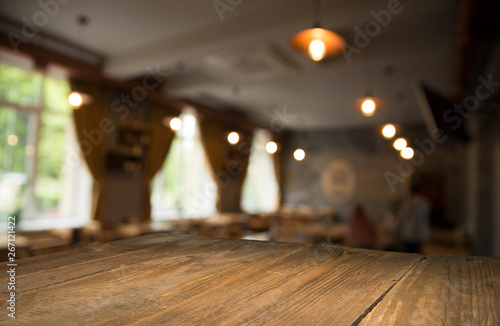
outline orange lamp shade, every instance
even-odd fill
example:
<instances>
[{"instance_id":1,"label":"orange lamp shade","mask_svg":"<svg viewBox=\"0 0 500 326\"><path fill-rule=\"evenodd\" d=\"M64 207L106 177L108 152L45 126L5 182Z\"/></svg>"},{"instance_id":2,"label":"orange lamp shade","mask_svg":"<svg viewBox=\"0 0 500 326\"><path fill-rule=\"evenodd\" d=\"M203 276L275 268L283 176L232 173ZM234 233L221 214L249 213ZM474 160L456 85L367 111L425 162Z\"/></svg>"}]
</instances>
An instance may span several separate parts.
<instances>
[{"instance_id":1,"label":"orange lamp shade","mask_svg":"<svg viewBox=\"0 0 500 326\"><path fill-rule=\"evenodd\" d=\"M324 54L317 60L314 58L312 60L318 61L326 57L334 56L340 53L345 43L344 39L339 35L331 31L321 28L312 28L310 29L304 30L297 33L292 37L291 42L291 47L307 55L311 56L310 51L310 47L312 42L317 40L321 41L324 45Z\"/></svg>"}]
</instances>

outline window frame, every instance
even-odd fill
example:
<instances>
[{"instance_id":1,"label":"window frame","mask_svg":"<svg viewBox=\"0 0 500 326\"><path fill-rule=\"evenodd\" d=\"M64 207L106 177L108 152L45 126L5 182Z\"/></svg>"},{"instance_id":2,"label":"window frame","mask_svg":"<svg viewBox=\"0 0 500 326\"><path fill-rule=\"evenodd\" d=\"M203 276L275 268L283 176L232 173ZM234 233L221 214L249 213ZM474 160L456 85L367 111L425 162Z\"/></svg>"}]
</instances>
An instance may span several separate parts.
<instances>
[{"instance_id":1,"label":"window frame","mask_svg":"<svg viewBox=\"0 0 500 326\"><path fill-rule=\"evenodd\" d=\"M39 163L39 146L42 137L43 119L43 114L66 116L72 122L71 111L63 112L59 112L50 108L46 103L46 82L48 78L67 81L64 77L49 73L49 69L42 70L31 67L27 67L26 64L18 64L13 60L4 60L0 55L0 64L22 70L30 74L35 74L39 75L41 79L36 100L36 105L24 105L0 99L0 108L9 109L29 115L28 120L29 124L26 143L34 146L34 152L30 155L25 154L25 168L23 173L26 173L27 181L22 196L20 212L21 218L18 227L21 231L35 231L48 230L54 228L54 221L57 221L57 227L77 227L81 226L91 219L90 214L91 201L88 202L88 211L81 214L75 214L76 209L72 208L70 213L63 213L58 216L45 213L37 206L36 188L39 177L38 169ZM90 178L90 190L93 186L93 180L88 169L86 172ZM65 153L60 164L65 165ZM74 128L74 125L66 127L65 131L68 132L68 128ZM92 195L89 193L87 199L91 199ZM62 176L59 181L64 182ZM74 141L77 143L76 135ZM60 201L62 197L61 195L58 200ZM70 145L65 143L65 147ZM76 183L71 186L75 187Z\"/></svg>"},{"instance_id":2,"label":"window frame","mask_svg":"<svg viewBox=\"0 0 500 326\"><path fill-rule=\"evenodd\" d=\"M154 192L156 188L153 185L153 190L151 196L152 212L151 216L153 221L165 221L179 219L185 219L205 217L209 217L217 212L216 205L217 195L212 198L208 198L207 192L211 195L211 192L207 190L207 184L201 189L194 184L195 192L204 195L204 200L210 200L211 210L200 214L192 214L193 204L186 204L183 194L184 187L175 187L175 198L174 203L178 201L181 205L181 209L174 215L169 213L177 210L173 207L165 210L155 209ZM207 155L201 137L198 114L191 110L184 110L179 117L187 115L193 116L195 120L195 125L194 134L187 136L182 133L182 129L175 134L172 142L176 141L183 142L192 141L194 146L200 146L203 152L204 160L203 164L206 171L201 172L199 171L189 173L204 177L209 176L212 184L208 184L208 186L212 186L216 191L217 187L207 160ZM153 179L153 183L158 182L157 179L163 171L165 165L173 152L172 144L160 170ZM179 151L178 158L182 163L186 158L186 152L181 145L178 149ZM180 181L186 175L185 171L180 171ZM197 194L191 199L192 203ZM182 164L180 164L181 169L184 169ZM197 143L199 138L199 143Z\"/></svg>"}]
</instances>

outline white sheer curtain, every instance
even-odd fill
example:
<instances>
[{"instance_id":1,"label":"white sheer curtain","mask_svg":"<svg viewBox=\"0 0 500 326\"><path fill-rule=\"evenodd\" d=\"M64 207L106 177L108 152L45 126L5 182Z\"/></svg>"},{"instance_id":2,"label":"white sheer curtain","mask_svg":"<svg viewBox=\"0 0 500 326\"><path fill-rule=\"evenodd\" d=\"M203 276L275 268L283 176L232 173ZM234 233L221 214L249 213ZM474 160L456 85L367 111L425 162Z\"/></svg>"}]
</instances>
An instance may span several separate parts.
<instances>
[{"instance_id":1,"label":"white sheer curtain","mask_svg":"<svg viewBox=\"0 0 500 326\"><path fill-rule=\"evenodd\" d=\"M182 127L176 134L162 169L158 172L153 181L152 201L152 220L162 220L178 218L191 218L212 216L216 211L216 185L209 171L196 117L191 113L184 113L180 115L182 122Z\"/></svg>"},{"instance_id":2,"label":"white sheer curtain","mask_svg":"<svg viewBox=\"0 0 500 326\"><path fill-rule=\"evenodd\" d=\"M0 144L0 219L14 215L20 220L20 227L25 230L38 230L49 229L55 226L62 227L75 227L85 224L90 218L90 207L92 180L80 153L71 118L71 109L67 100L70 88L65 71L50 65L42 74L31 68L29 60L8 56L0 51L0 138L6 140Z\"/></svg>"},{"instance_id":3,"label":"white sheer curtain","mask_svg":"<svg viewBox=\"0 0 500 326\"><path fill-rule=\"evenodd\" d=\"M272 140L270 134L264 130L256 130L252 142L252 146L247 174L244 182L242 200L241 204L244 211L249 213L272 212L277 211L278 207L279 191L279 187L276 180L273 156L267 152L265 148L267 143Z\"/></svg>"}]
</instances>

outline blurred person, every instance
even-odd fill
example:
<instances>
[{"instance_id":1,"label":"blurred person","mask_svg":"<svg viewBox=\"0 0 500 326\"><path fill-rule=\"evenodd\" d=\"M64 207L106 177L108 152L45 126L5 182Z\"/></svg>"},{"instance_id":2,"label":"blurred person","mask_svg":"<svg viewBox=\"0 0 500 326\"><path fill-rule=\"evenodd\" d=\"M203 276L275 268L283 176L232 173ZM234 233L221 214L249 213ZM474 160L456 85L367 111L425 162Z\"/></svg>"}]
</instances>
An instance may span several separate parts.
<instances>
[{"instance_id":1,"label":"blurred person","mask_svg":"<svg viewBox=\"0 0 500 326\"><path fill-rule=\"evenodd\" d=\"M376 230L374 225L370 218L366 214L364 209L362 205L358 203L354 206L352 214L347 224L344 244L348 246L360 248L370 249L374 249L376 241Z\"/></svg>"},{"instance_id":2,"label":"blurred person","mask_svg":"<svg viewBox=\"0 0 500 326\"><path fill-rule=\"evenodd\" d=\"M399 249L398 234L397 230L398 226L398 219L397 215L401 204L401 200L399 197L393 199L390 203L389 208L384 214L381 225L379 226L378 235L377 249L381 250L392 251L398 251Z\"/></svg>"},{"instance_id":3,"label":"blurred person","mask_svg":"<svg viewBox=\"0 0 500 326\"><path fill-rule=\"evenodd\" d=\"M402 251L413 253L421 253L423 244L428 240L429 236L431 205L429 199L422 195L418 186L412 186L410 195L402 204L398 212L398 235L400 242Z\"/></svg>"}]
</instances>

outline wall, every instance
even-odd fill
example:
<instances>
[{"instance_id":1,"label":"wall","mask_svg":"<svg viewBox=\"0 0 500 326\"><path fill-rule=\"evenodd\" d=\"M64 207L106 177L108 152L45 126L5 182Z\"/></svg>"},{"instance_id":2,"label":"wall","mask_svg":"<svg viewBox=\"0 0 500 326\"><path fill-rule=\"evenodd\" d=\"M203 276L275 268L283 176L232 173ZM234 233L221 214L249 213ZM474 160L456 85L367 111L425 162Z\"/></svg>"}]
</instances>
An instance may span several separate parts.
<instances>
[{"instance_id":1,"label":"wall","mask_svg":"<svg viewBox=\"0 0 500 326\"><path fill-rule=\"evenodd\" d=\"M142 179L142 175L137 173L113 172L108 172L105 177L104 192L104 214L107 223L112 224L125 222L131 220L140 221L143 214L142 199L143 194L141 190Z\"/></svg>"},{"instance_id":2,"label":"wall","mask_svg":"<svg viewBox=\"0 0 500 326\"><path fill-rule=\"evenodd\" d=\"M478 141L478 164L477 207L476 233L473 251L474 255L483 255L488 256L493 254L493 246L494 242L493 238L494 222L494 182L493 178L494 174L494 140L491 128L482 135Z\"/></svg>"},{"instance_id":3,"label":"wall","mask_svg":"<svg viewBox=\"0 0 500 326\"><path fill-rule=\"evenodd\" d=\"M383 139L378 128L359 128L357 129L339 130L301 131L292 133L285 146L283 154L283 203L298 205L329 206L334 208L343 220L348 219L353 204L361 202L375 221L380 222L394 200L408 193L412 177L419 175L433 175L442 180L446 196L444 200L445 209L443 218L451 224L459 225L465 223L465 161L466 147L462 144L454 142L451 138L440 144L434 143L434 149L421 154L420 160L413 160L410 166L392 147L392 141ZM335 203L328 199L321 185L322 173L331 161L340 158L351 163L357 173L357 180L353 196L342 203ZM413 142L412 146L416 149L415 140L431 139L424 128L408 128L407 127L404 136ZM300 162L293 160L293 152L297 147L306 150L306 158ZM395 178L393 190L389 185L387 177L388 173ZM414 174L408 172L413 166Z\"/></svg>"},{"instance_id":4,"label":"wall","mask_svg":"<svg viewBox=\"0 0 500 326\"><path fill-rule=\"evenodd\" d=\"M479 147L478 160L478 172L477 213L477 218L475 222L476 230L473 252L476 255L491 255L500 257L500 172L500 123L497 118L497 121L488 125L488 127L482 128L482 132L478 140Z\"/></svg>"},{"instance_id":5,"label":"wall","mask_svg":"<svg viewBox=\"0 0 500 326\"><path fill-rule=\"evenodd\" d=\"M495 141L494 150L494 179L493 177L494 183L493 197L494 207L494 227L492 236L494 240L493 246L493 255L500 258L500 124L497 120L496 129L496 134L494 137Z\"/></svg>"},{"instance_id":6,"label":"wall","mask_svg":"<svg viewBox=\"0 0 500 326\"><path fill-rule=\"evenodd\" d=\"M398 155L391 147L391 142L384 139L372 129L359 129L355 130L294 132L285 147L283 158L284 162L283 173L283 202L298 205L332 206L343 220L350 216L351 206L357 202L364 204L371 217L377 220L381 220L385 211L389 208L391 201L403 194L408 186L409 182L396 183L394 192L390 189L384 176L385 171L397 171L399 162ZM344 159L353 165L357 178L354 195L343 203L335 203L326 197L321 184L322 172L331 161L337 159ZM300 147L306 151L306 158L300 162L293 160L293 150Z\"/></svg>"},{"instance_id":7,"label":"wall","mask_svg":"<svg viewBox=\"0 0 500 326\"><path fill-rule=\"evenodd\" d=\"M143 207L143 202L144 196L142 186L144 178L144 174L142 170L132 171L126 171L120 168L119 159L112 168L108 162L106 168L106 173L103 187L104 211L105 224L111 225L132 220L138 221L142 220L144 214ZM149 106L148 101L138 102L137 107L131 109L124 106L117 106L122 111L116 110L111 110L112 104L108 108L109 117L113 122L114 128L112 132L106 135L108 154L112 152L116 153L122 147L124 147L119 138L119 134L124 125L136 124L147 125L148 121L147 113ZM110 103L117 99L121 98L128 93L117 91L111 91L109 97ZM145 158L141 156L139 159L141 161Z\"/></svg>"}]
</instances>

